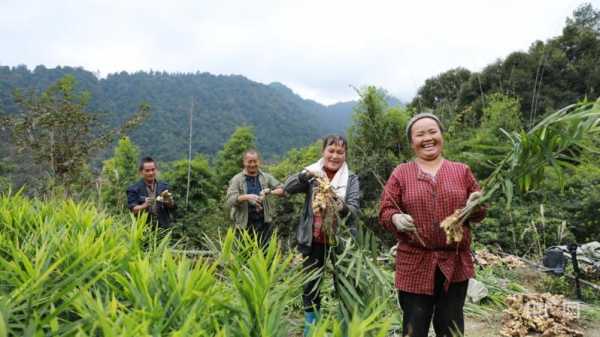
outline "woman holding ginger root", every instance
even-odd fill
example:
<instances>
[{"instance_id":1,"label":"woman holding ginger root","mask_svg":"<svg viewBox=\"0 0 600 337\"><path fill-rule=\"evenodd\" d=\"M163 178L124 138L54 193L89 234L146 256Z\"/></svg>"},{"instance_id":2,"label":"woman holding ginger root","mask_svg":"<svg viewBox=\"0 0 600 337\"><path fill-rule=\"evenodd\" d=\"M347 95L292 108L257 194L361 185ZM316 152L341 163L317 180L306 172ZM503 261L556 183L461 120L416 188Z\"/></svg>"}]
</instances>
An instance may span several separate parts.
<instances>
[{"instance_id":1,"label":"woman holding ginger root","mask_svg":"<svg viewBox=\"0 0 600 337\"><path fill-rule=\"evenodd\" d=\"M469 278L474 278L473 262L470 251L471 237L469 224L479 222L485 217L485 209L477 206L464 221L453 221L461 210L473 208L482 196L478 183L467 165L447 160L442 155L444 145L442 124L434 114L422 113L415 116L407 123L406 132L415 155L414 160L397 166L389 177L382 194L379 217L380 223L387 229L395 234L397 241L395 286L398 290L399 301L403 312L403 336L427 337L432 318L436 335L448 337L464 332L464 319L463 310Z\"/></svg>"}]
</instances>

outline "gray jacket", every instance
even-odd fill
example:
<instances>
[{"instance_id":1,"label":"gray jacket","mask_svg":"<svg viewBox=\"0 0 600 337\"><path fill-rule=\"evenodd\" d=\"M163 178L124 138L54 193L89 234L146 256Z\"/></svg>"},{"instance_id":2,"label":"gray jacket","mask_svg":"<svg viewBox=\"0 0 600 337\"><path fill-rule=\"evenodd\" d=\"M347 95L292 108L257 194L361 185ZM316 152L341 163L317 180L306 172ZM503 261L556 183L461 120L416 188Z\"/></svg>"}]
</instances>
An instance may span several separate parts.
<instances>
[{"instance_id":1,"label":"gray jacket","mask_svg":"<svg viewBox=\"0 0 600 337\"><path fill-rule=\"evenodd\" d=\"M244 172L240 172L230 180L226 197L226 206L230 208L230 217L234 222L236 227L241 228L246 228L248 221L248 202L244 201L241 202L237 200L240 195L247 194L247 189ZM260 170L258 176L262 189L268 188L273 189L281 186L278 180L271 175ZM262 203L264 214L265 223L272 223L273 209L268 196Z\"/></svg>"},{"instance_id":2,"label":"gray jacket","mask_svg":"<svg viewBox=\"0 0 600 337\"><path fill-rule=\"evenodd\" d=\"M297 238L300 252L307 254L311 248L313 236L313 212L312 208L313 186L316 182L302 181L300 173L289 177L284 185L285 192L289 194L302 193L306 195L300 222L297 229ZM358 176L352 172L349 172L348 182L346 191L345 204L345 213L339 214L342 218L351 213L346 224L351 227L359 213L360 206L359 201L360 197L359 182Z\"/></svg>"}]
</instances>

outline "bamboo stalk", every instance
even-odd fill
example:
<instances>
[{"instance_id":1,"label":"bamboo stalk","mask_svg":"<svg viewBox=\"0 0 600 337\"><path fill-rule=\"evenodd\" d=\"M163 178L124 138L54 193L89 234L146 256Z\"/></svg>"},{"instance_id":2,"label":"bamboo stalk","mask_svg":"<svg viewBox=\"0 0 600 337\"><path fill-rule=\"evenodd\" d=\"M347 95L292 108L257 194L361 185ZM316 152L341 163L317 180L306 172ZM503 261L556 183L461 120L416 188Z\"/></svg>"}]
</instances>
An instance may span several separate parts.
<instances>
[{"instance_id":1,"label":"bamboo stalk","mask_svg":"<svg viewBox=\"0 0 600 337\"><path fill-rule=\"evenodd\" d=\"M193 136L192 130L193 132L192 125L192 118L194 106L194 100L192 96L191 100L191 104L189 114L189 128L188 151L188 166L187 179L186 200L186 204L185 202L186 209L188 209L189 201L190 188L191 176L191 167L192 145L192 134Z\"/></svg>"}]
</instances>

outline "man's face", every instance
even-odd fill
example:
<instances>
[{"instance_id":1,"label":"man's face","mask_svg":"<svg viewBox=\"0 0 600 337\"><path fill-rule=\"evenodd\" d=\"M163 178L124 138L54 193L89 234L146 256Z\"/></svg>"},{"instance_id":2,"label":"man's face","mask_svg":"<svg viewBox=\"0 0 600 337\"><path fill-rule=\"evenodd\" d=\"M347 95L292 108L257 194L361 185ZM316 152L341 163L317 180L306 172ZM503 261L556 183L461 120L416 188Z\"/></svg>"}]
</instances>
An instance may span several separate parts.
<instances>
[{"instance_id":1,"label":"man's face","mask_svg":"<svg viewBox=\"0 0 600 337\"><path fill-rule=\"evenodd\" d=\"M144 163L141 171L140 171L143 178L146 182L150 183L154 182L156 175L157 170L156 169L156 164L153 162L147 162L145 163Z\"/></svg>"},{"instance_id":2,"label":"man's face","mask_svg":"<svg viewBox=\"0 0 600 337\"><path fill-rule=\"evenodd\" d=\"M260 162L258 154L250 152L245 155L243 160L243 164L244 168L245 169L247 174L252 175L256 175L260 166Z\"/></svg>"}]
</instances>

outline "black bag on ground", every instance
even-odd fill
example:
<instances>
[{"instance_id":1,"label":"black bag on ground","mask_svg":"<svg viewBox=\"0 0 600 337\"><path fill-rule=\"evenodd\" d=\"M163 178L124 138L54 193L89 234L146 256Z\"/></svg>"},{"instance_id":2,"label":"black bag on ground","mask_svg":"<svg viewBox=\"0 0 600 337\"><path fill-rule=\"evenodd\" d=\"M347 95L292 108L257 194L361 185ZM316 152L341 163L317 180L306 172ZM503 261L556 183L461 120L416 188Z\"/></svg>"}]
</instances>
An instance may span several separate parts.
<instances>
[{"instance_id":1,"label":"black bag on ground","mask_svg":"<svg viewBox=\"0 0 600 337\"><path fill-rule=\"evenodd\" d=\"M543 266L549 269L549 271L557 275L561 275L565 272L566 259L564 253L562 249L558 247L551 247L546 250L544 254L543 261Z\"/></svg>"}]
</instances>

